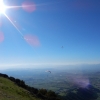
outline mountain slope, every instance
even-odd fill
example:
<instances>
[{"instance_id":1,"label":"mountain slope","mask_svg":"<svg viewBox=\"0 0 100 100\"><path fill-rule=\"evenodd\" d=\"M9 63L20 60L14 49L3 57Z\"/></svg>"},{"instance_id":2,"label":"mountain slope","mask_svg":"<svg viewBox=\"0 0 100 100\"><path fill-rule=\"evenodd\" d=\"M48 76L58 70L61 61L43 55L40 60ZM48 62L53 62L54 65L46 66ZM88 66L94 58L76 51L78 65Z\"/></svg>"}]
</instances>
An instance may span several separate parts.
<instances>
[{"instance_id":1,"label":"mountain slope","mask_svg":"<svg viewBox=\"0 0 100 100\"><path fill-rule=\"evenodd\" d=\"M6 78L2 77L0 77L0 100L41 100L35 97L36 96L32 97L34 96L30 94L31 93L26 90L20 87L13 82Z\"/></svg>"}]
</instances>

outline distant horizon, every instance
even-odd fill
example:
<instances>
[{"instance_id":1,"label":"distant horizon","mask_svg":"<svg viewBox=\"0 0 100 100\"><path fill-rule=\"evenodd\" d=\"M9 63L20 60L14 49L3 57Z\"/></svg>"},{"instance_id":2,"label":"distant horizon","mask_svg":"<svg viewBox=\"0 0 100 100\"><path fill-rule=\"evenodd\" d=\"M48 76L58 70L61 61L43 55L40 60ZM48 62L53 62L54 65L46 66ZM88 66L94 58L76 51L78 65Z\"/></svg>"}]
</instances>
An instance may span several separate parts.
<instances>
[{"instance_id":1,"label":"distant horizon","mask_svg":"<svg viewBox=\"0 0 100 100\"><path fill-rule=\"evenodd\" d=\"M46 68L55 68L53 69L58 68L68 68L70 66L69 70L71 67L75 68L80 67L84 67L82 66L86 67L85 66L89 67L87 66L91 67L89 66L94 67L97 65L99 65L100 67L100 63L80 63L82 64L79 63L75 64L77 63L73 64L14 64L4 65L0 65L0 70L11 69L25 69L23 68L28 69L32 69L36 68L34 69L41 68L39 69Z\"/></svg>"}]
</instances>

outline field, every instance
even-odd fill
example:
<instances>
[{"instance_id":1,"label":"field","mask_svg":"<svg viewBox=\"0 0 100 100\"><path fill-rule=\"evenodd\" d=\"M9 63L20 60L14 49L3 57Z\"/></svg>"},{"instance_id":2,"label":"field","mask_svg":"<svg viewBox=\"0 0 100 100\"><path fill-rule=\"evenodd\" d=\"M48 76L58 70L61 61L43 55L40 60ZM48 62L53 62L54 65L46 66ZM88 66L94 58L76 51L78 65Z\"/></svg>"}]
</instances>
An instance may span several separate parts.
<instances>
[{"instance_id":1,"label":"field","mask_svg":"<svg viewBox=\"0 0 100 100\"><path fill-rule=\"evenodd\" d=\"M24 80L26 84L27 84L34 87L39 89L42 88L55 91L58 95L65 97L66 95L69 91L73 91L75 87L88 87L86 86L91 85L96 88L100 90L100 72L98 68L97 70L98 66L97 66L96 70L91 68L91 70L88 69L91 67L85 68L87 69L79 68L78 67L73 69L72 67L72 69L64 68L50 68L46 69L48 68L34 69L26 69L22 70L24 69L9 71L5 71L6 74L7 72L7 74ZM100 100L100 94L98 91L97 95L98 93L98 99L96 100Z\"/></svg>"}]
</instances>

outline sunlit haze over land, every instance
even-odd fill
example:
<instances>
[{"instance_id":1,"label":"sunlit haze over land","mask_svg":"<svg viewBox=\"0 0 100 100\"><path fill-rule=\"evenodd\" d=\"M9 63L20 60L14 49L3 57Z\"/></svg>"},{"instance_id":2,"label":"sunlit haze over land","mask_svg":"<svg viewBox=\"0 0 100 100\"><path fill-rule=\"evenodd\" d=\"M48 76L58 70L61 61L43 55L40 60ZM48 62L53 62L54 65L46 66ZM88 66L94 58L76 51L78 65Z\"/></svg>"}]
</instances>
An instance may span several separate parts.
<instances>
[{"instance_id":1,"label":"sunlit haze over land","mask_svg":"<svg viewBox=\"0 0 100 100\"><path fill-rule=\"evenodd\" d=\"M99 64L100 60L100 0L0 0L0 68L10 68L31 67L43 67L45 66L70 65L95 64Z\"/></svg>"}]
</instances>

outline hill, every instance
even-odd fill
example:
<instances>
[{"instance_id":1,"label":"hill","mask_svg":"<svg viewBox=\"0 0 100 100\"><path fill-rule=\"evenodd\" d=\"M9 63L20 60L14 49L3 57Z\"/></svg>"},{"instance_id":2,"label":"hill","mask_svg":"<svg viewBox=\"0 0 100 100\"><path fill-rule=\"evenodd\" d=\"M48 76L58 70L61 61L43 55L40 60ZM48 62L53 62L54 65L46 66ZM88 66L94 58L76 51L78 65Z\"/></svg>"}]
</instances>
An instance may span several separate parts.
<instances>
[{"instance_id":1,"label":"hill","mask_svg":"<svg viewBox=\"0 0 100 100\"><path fill-rule=\"evenodd\" d=\"M37 98L32 96L29 92L29 91L26 90L18 86L13 82L8 79L4 78L5 77L0 77L0 100L41 100Z\"/></svg>"},{"instance_id":2,"label":"hill","mask_svg":"<svg viewBox=\"0 0 100 100\"><path fill-rule=\"evenodd\" d=\"M55 93L56 92L50 91L45 90L47 89L39 89L39 90L33 87L31 87L25 84L23 80L17 79L16 79L13 77L9 77L9 76L5 74L1 74L0 72L0 100L60 100Z\"/></svg>"}]
</instances>

